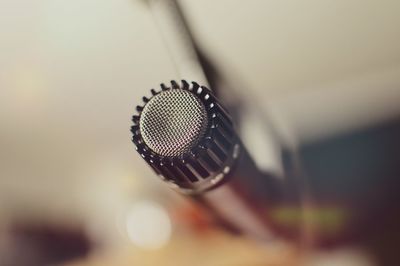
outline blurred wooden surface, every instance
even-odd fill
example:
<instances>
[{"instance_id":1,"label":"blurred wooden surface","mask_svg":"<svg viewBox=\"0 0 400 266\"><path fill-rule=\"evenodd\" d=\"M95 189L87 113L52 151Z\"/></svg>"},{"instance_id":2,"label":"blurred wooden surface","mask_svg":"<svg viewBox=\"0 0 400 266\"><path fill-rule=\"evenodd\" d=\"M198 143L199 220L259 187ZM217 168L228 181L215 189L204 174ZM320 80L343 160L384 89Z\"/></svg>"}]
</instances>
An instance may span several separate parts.
<instances>
[{"instance_id":1,"label":"blurred wooden surface","mask_svg":"<svg viewBox=\"0 0 400 266\"><path fill-rule=\"evenodd\" d=\"M126 266L139 265L143 266L147 265L200 266L266 266L270 265L277 266L284 266L301 265L301 260L298 251L294 248L283 243L268 244L263 246L248 239L232 236L218 232L211 232L196 237L190 236L176 236L164 247L158 250L140 250L133 246L110 252L105 252L92 255L86 259L65 265L68 266L105 266L111 265Z\"/></svg>"}]
</instances>

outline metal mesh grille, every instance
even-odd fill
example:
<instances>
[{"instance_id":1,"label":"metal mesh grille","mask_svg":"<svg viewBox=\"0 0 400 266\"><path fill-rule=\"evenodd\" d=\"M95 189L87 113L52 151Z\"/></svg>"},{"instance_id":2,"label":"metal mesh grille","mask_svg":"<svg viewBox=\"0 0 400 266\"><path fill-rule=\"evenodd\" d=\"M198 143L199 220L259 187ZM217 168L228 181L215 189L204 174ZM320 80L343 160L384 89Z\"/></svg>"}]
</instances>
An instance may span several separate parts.
<instances>
[{"instance_id":1,"label":"metal mesh grille","mask_svg":"<svg viewBox=\"0 0 400 266\"><path fill-rule=\"evenodd\" d=\"M207 114L204 106L197 97L190 92L179 89L173 89L162 92L151 99L145 106L142 112L139 124L142 137L147 146L159 155L172 157L181 155L191 149L203 135L207 126Z\"/></svg>"}]
</instances>

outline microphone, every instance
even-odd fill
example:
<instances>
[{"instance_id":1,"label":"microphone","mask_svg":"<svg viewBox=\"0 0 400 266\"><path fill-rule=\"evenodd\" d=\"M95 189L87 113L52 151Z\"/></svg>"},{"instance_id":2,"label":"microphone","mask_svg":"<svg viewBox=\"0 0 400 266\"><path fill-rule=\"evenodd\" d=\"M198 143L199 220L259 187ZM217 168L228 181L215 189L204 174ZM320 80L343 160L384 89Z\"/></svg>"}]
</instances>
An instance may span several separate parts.
<instances>
[{"instance_id":1,"label":"microphone","mask_svg":"<svg viewBox=\"0 0 400 266\"><path fill-rule=\"evenodd\" d=\"M260 171L256 166L244 147L235 131L233 123L228 113L218 100L209 89L194 82L189 83L183 79L181 82L171 81L170 85L161 84L160 89L156 90L151 89L151 97L143 97L143 104L136 107L136 114L132 117L133 124L131 131L133 135L132 139L137 151L140 155L163 181L175 190L188 195L208 208L214 215L228 224L236 231L244 233L260 239L270 239L274 234L270 231L273 226L267 209L282 200L283 185L278 179Z\"/></svg>"}]
</instances>

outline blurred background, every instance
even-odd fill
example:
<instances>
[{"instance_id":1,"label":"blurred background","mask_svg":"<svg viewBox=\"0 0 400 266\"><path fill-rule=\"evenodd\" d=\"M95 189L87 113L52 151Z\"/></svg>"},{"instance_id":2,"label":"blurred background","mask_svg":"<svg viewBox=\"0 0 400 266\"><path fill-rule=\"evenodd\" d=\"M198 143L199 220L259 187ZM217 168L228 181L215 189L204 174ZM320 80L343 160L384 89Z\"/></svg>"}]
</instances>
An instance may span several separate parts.
<instances>
[{"instance_id":1,"label":"blurred background","mask_svg":"<svg viewBox=\"0 0 400 266\"><path fill-rule=\"evenodd\" d=\"M0 265L181 265L393 265L371 255L370 251L352 246L341 246L335 249L304 252L294 245L278 241L262 245L250 239L230 235L212 226L206 213L163 185L136 153L131 142L129 129L134 108L149 89L172 79L180 78L155 22L154 15L144 1L126 0L36 0L0 0ZM375 155L363 163L369 165L377 160L389 159L393 175L398 178L399 152L385 149L398 145L398 127L380 126L385 121L398 121L400 109L400 1L381 1L285 1L208 1L181 0L181 5L200 47L225 73L227 78L240 76L241 82L239 93L256 97L260 112L267 115L286 143L297 143L307 171L331 166L315 160L325 155L308 148L319 141L348 132L378 127L386 144L375 143ZM343 145L347 147L364 138L353 135ZM347 189L346 178L339 184ZM351 158L359 156L345 152ZM360 155L366 151L358 148ZM339 157L329 157L334 162ZM380 216L371 216L372 221Z\"/></svg>"}]
</instances>

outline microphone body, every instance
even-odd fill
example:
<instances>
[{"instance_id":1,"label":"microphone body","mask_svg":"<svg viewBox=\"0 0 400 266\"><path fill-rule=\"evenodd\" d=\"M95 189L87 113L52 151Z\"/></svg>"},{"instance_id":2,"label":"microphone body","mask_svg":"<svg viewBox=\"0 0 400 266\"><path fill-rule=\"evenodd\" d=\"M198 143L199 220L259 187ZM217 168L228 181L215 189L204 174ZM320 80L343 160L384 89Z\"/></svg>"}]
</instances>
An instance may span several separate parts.
<instances>
[{"instance_id":1,"label":"microphone body","mask_svg":"<svg viewBox=\"0 0 400 266\"><path fill-rule=\"evenodd\" d=\"M208 88L201 86L194 82L189 83L184 80L179 84L172 80L170 87L162 84L159 91L152 89L150 98L143 97L143 105L136 108L138 113L132 117L134 124L131 129L133 136L132 140L138 152L164 182L177 191L189 195L196 201L208 208L210 212L232 230L263 240L273 239L278 231L283 236L300 239L300 224L285 229L275 222L271 214L280 206L287 204L299 205L295 183L283 184L282 180L258 169L243 145L235 131L234 126L228 113Z\"/></svg>"}]
</instances>

